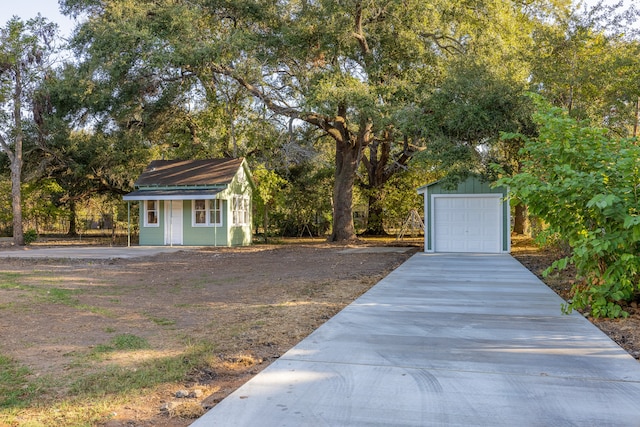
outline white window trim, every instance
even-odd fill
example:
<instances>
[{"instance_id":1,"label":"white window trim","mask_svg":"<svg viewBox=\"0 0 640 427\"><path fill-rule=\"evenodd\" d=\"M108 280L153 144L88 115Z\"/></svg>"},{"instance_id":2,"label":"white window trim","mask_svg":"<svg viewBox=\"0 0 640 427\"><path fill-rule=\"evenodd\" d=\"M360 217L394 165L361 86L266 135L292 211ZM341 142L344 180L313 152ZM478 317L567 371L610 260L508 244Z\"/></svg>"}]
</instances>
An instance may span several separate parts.
<instances>
[{"instance_id":1,"label":"white window trim","mask_svg":"<svg viewBox=\"0 0 640 427\"><path fill-rule=\"evenodd\" d=\"M144 227L159 227L160 223L160 204L159 200L145 200L144 203ZM149 223L148 220L148 213L149 211L148 206L148 202L155 202L156 210L155 208L157 222L155 223Z\"/></svg>"},{"instance_id":2,"label":"white window trim","mask_svg":"<svg viewBox=\"0 0 640 427\"><path fill-rule=\"evenodd\" d=\"M232 226L245 226L250 225L251 221L250 212L250 201L248 196L238 195L233 196L232 215Z\"/></svg>"},{"instance_id":3,"label":"white window trim","mask_svg":"<svg viewBox=\"0 0 640 427\"><path fill-rule=\"evenodd\" d=\"M222 199L205 199L205 215L206 223L196 223L196 211L195 206L196 200L204 200L202 199L196 199L192 201L192 227L222 227ZM210 222L211 214L216 211L219 212L219 222ZM215 205L217 204L217 210ZM212 204L214 206L212 209Z\"/></svg>"}]
</instances>

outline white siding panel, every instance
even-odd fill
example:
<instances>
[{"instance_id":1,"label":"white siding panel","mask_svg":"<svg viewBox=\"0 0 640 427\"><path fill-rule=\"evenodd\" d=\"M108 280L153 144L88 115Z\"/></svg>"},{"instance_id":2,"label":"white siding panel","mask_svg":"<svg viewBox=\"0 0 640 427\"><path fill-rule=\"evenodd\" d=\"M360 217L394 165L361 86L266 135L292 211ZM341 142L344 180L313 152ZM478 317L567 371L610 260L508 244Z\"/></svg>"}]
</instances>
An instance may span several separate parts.
<instances>
[{"instance_id":1,"label":"white siding panel","mask_svg":"<svg viewBox=\"0 0 640 427\"><path fill-rule=\"evenodd\" d=\"M439 252L471 252L494 253L500 252L501 242L500 228L501 222L500 214L501 210L499 197L478 197L457 196L453 197L434 197L434 204L434 241L434 251Z\"/></svg>"}]
</instances>

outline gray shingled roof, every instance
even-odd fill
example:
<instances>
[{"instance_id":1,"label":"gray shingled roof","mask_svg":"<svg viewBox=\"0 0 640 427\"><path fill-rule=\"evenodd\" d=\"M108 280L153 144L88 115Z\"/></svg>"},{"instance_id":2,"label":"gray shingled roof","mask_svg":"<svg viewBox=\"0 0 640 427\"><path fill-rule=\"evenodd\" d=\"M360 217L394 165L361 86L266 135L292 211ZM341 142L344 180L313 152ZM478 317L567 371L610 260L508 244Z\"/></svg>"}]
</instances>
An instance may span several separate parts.
<instances>
[{"instance_id":1,"label":"gray shingled roof","mask_svg":"<svg viewBox=\"0 0 640 427\"><path fill-rule=\"evenodd\" d=\"M148 165L135 183L135 187L160 186L194 186L223 185L230 184L241 165L244 159L230 159L183 160L157 160L153 161Z\"/></svg>"}]
</instances>

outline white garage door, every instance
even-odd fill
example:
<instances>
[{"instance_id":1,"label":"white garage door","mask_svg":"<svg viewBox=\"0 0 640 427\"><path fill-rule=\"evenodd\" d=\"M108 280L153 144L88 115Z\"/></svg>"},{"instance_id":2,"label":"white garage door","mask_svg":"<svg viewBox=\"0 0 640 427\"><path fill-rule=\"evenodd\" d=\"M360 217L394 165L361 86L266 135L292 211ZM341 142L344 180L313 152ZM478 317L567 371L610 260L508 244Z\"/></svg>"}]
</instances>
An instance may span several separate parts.
<instances>
[{"instance_id":1,"label":"white garage door","mask_svg":"<svg viewBox=\"0 0 640 427\"><path fill-rule=\"evenodd\" d=\"M456 196L454 197L434 197L433 202L434 209L433 214L433 240L435 252L468 252L497 253L501 252L501 210L499 197L482 197Z\"/></svg>"}]
</instances>

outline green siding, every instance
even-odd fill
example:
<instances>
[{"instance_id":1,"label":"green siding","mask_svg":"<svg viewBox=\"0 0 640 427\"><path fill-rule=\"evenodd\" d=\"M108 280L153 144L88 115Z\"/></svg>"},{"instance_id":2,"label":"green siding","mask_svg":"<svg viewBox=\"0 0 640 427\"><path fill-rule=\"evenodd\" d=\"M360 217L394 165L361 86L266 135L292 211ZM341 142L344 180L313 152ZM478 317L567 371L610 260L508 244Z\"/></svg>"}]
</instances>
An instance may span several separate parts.
<instances>
[{"instance_id":1,"label":"green siding","mask_svg":"<svg viewBox=\"0 0 640 427\"><path fill-rule=\"evenodd\" d=\"M437 182L428 186L428 194L492 194L499 193L505 196L507 193L505 187L491 188L491 183L487 182L483 182L479 179L475 177L469 177L464 181L459 183L455 189L447 189L441 182Z\"/></svg>"},{"instance_id":2,"label":"green siding","mask_svg":"<svg viewBox=\"0 0 640 427\"><path fill-rule=\"evenodd\" d=\"M246 246L251 244L251 232L252 234L251 226L236 226L230 228L230 246Z\"/></svg>"},{"instance_id":3,"label":"green siding","mask_svg":"<svg viewBox=\"0 0 640 427\"><path fill-rule=\"evenodd\" d=\"M155 227L144 227L144 202L139 202L140 233L139 240L139 244L142 246L151 246L164 245L164 220L165 216L164 211L164 202L160 200L159 207L159 226Z\"/></svg>"},{"instance_id":4,"label":"green siding","mask_svg":"<svg viewBox=\"0 0 640 427\"><path fill-rule=\"evenodd\" d=\"M505 200L502 204L502 251L506 252L510 250L510 218L509 205L506 201L509 190L505 187L500 187L492 188L490 182L484 182L476 177L472 176L459 183L456 188L449 189L440 182L436 182L425 186L419 190L426 189L425 199L424 203L425 207L425 251L433 251L432 232L432 195L453 194L502 194Z\"/></svg>"},{"instance_id":5,"label":"green siding","mask_svg":"<svg viewBox=\"0 0 640 427\"><path fill-rule=\"evenodd\" d=\"M253 183L250 171L244 161L241 167L243 173L238 173L226 189L217 194L218 199L222 201L222 225L217 227L193 227L192 222L192 200L183 200L183 245L188 246L239 246L250 245L252 241L251 210L249 224L244 226L235 226L231 225L232 211L232 200L235 194L249 196L250 206L252 205L252 199ZM159 209L159 227L144 227L144 202L139 202L140 220L140 245L164 245L165 221L165 206L168 201L160 201ZM152 187L156 189L164 189L161 187ZM167 187L167 189L175 189L175 187ZM238 179L241 174L243 179Z\"/></svg>"},{"instance_id":6,"label":"green siding","mask_svg":"<svg viewBox=\"0 0 640 427\"><path fill-rule=\"evenodd\" d=\"M183 239L185 245L200 246L227 246L227 225L228 219L227 208L228 202L225 200L221 200L221 208L222 226L196 227L193 226L192 209L193 206L192 201L185 201L184 212L184 220L183 233L184 231Z\"/></svg>"},{"instance_id":7,"label":"green siding","mask_svg":"<svg viewBox=\"0 0 640 427\"><path fill-rule=\"evenodd\" d=\"M226 191L220 193L221 197L228 199L227 208L224 210L226 218L230 218L225 227L228 232L228 246L246 246L252 244L252 217L251 213L252 201L252 191L253 191L251 175L249 169L245 166L243 170L245 178L241 180L236 175ZM250 213L249 224L242 226L233 226L230 219L232 216L232 200L235 195L241 195L249 197L250 208L249 213Z\"/></svg>"}]
</instances>

